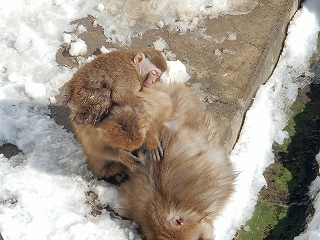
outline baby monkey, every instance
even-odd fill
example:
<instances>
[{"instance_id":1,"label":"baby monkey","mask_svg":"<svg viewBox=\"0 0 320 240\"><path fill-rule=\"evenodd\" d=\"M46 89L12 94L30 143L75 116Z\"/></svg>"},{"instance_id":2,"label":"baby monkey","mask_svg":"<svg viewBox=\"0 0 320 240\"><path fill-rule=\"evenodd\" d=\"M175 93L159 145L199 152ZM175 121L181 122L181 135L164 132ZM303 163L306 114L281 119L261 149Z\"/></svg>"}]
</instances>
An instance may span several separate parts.
<instances>
[{"instance_id":1,"label":"baby monkey","mask_svg":"<svg viewBox=\"0 0 320 240\"><path fill-rule=\"evenodd\" d=\"M101 55L78 70L67 84L65 100L71 110L70 119L73 125L76 137L81 144L87 157L90 170L99 177L107 178L118 173L126 172L127 169L133 170L140 160L130 152L143 147L150 152L151 158L159 160L163 153L158 137L160 125L171 115L171 103L167 94L159 93L159 99L150 98L155 102L149 104L153 104L153 109L146 113L143 99L140 95L152 88L167 68L166 61L161 52L154 49L144 49L140 50L130 50L116 51Z\"/></svg>"},{"instance_id":2,"label":"baby monkey","mask_svg":"<svg viewBox=\"0 0 320 240\"><path fill-rule=\"evenodd\" d=\"M167 69L167 64L165 59L160 51L153 49L142 49L140 50L130 50L114 51L106 54L102 54L92 61L84 65L73 75L72 79L68 82L65 95L65 100L71 110L70 120L76 123L81 123L94 124L99 121L107 115L110 109L113 104L123 106L127 105L140 110L144 108L135 94L140 91L143 86L148 88L153 87L156 82Z\"/></svg>"}]
</instances>

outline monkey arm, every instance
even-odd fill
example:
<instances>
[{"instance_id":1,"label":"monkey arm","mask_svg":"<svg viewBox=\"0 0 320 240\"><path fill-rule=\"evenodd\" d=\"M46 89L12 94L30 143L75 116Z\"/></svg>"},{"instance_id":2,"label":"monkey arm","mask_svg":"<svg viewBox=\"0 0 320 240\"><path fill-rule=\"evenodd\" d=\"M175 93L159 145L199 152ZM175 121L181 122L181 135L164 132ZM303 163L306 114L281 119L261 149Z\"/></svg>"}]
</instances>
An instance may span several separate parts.
<instances>
[{"instance_id":1,"label":"monkey arm","mask_svg":"<svg viewBox=\"0 0 320 240\"><path fill-rule=\"evenodd\" d=\"M98 127L94 125L88 124L73 124L75 130L75 134L78 140L81 144L84 151L87 157L89 169L98 177L105 177L107 178L120 172L127 171L128 169L133 170L140 164L140 160L135 156L128 150L123 149L113 146L119 144L112 139L113 135L111 134L116 134L119 129L112 132L108 132L108 128L100 127L104 124L102 121ZM105 127L111 125L105 123ZM142 143L142 140L137 140Z\"/></svg>"},{"instance_id":2,"label":"monkey arm","mask_svg":"<svg viewBox=\"0 0 320 240\"><path fill-rule=\"evenodd\" d=\"M146 137L144 142L143 149L148 151L151 160L152 159L158 161L163 157L163 149L161 141L159 139L160 130L165 128L164 122L169 119L172 113L172 102L168 94L162 91L158 88L143 88L137 95L142 102L145 110L151 120L150 124L149 129L146 134Z\"/></svg>"},{"instance_id":3,"label":"monkey arm","mask_svg":"<svg viewBox=\"0 0 320 240\"><path fill-rule=\"evenodd\" d=\"M163 150L161 144L159 140L159 134L158 136L159 130L159 126L156 122L152 122L150 125L150 127L149 131L147 131L145 140L143 146L143 147L149 154L149 156L151 160L160 161L160 160L163 156Z\"/></svg>"}]
</instances>

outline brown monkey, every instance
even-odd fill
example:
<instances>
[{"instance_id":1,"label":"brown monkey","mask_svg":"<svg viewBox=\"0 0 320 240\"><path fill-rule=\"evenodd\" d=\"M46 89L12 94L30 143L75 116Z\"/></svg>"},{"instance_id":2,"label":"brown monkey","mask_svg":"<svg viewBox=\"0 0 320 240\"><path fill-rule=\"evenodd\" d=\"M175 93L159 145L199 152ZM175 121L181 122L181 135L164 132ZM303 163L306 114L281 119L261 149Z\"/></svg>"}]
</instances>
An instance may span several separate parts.
<instances>
[{"instance_id":1,"label":"brown monkey","mask_svg":"<svg viewBox=\"0 0 320 240\"><path fill-rule=\"evenodd\" d=\"M135 94L140 91L143 86L148 87L152 87L161 76L163 72L167 70L167 64L165 59L160 51L153 49L143 49L141 50L130 50L114 51L106 54L102 54L92 61L84 65L74 74L72 78L67 84L65 99L71 109L70 120L76 123L84 123L93 124L99 121L108 114L112 104L123 106L128 105L135 109L143 109L142 105Z\"/></svg>"},{"instance_id":2,"label":"brown monkey","mask_svg":"<svg viewBox=\"0 0 320 240\"><path fill-rule=\"evenodd\" d=\"M171 102L168 95L154 88L144 88L136 94L143 104L148 109L147 113L143 110L133 110L128 106L113 106L108 116L96 124L81 124L73 123L75 134L78 140L82 145L84 151L87 157L90 170L99 177L103 178L108 178L116 174L124 175L130 170L134 170L136 165L141 162L138 158L131 154L131 152L138 149L142 146L147 150L149 149L145 144L146 140L153 142L160 146L158 138L159 129L163 127L163 122L168 119L171 114ZM149 152L152 159L159 160L162 153L162 148Z\"/></svg>"},{"instance_id":3,"label":"brown monkey","mask_svg":"<svg viewBox=\"0 0 320 240\"><path fill-rule=\"evenodd\" d=\"M110 53L100 55L92 61L86 64L78 70L67 84L65 95L65 101L71 110L70 116L73 126L84 123L91 124L97 123L107 116L112 105L129 106L134 110L143 111L144 107L137 97L136 94L140 91L143 86L149 88L153 86L167 68L167 64L165 59L160 51L153 49L143 49L139 50L130 50L114 51ZM155 137L150 137L145 144L151 152L155 152L159 149L161 155L161 147ZM147 133L152 135L152 132Z\"/></svg>"},{"instance_id":4,"label":"brown monkey","mask_svg":"<svg viewBox=\"0 0 320 240\"><path fill-rule=\"evenodd\" d=\"M91 62L86 64L76 72L72 78L67 84L65 99L71 110L70 117L75 131L75 135L82 145L85 152L88 158L90 168L94 173L100 177L107 177L127 168L132 170L139 159L130 153L132 151L140 147L144 142L144 147L150 151L151 155L158 160L162 154L162 150L157 135L157 121L152 121L157 117L161 117L167 116L170 112L170 106L169 101L163 100L168 104L163 106L168 107L168 114L164 114L159 103L155 110L146 114L142 101L137 95L142 88L152 88L156 82L167 68L166 61L160 51L153 49L143 49L141 50L133 50L115 51L107 54L103 54L99 56ZM152 112L158 111L162 111L162 115L152 116ZM155 99L155 101L158 101L162 99Z\"/></svg>"},{"instance_id":5,"label":"brown monkey","mask_svg":"<svg viewBox=\"0 0 320 240\"><path fill-rule=\"evenodd\" d=\"M141 232L147 240L166 240L170 239L181 240L213 240L213 220L218 216L234 189L235 174L232 166L224 149L217 145L216 128L210 114L204 111L201 105L192 92L185 86L181 84L174 84L166 87L162 90L170 95L173 105L172 117L165 124L169 127L161 129L160 138L164 151L164 156L161 162L145 161L145 166L139 166L136 171L130 172L128 181L120 185L120 198L121 214L136 222L140 227ZM147 157L147 155L140 154L140 158Z\"/></svg>"}]
</instances>

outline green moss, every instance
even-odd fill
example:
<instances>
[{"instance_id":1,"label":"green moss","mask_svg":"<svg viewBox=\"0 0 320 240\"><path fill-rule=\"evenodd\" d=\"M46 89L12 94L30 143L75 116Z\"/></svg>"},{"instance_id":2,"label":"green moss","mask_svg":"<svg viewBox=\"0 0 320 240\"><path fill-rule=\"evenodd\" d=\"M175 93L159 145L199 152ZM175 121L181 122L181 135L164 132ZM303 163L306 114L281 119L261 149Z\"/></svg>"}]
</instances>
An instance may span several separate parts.
<instances>
[{"instance_id":1,"label":"green moss","mask_svg":"<svg viewBox=\"0 0 320 240\"><path fill-rule=\"evenodd\" d=\"M272 240L291 240L303 230L306 216L310 213L310 202L307 196L308 187L315 178L319 172L318 165L315 160L315 155L319 152L320 146L320 85L309 85L304 89L300 90L299 95L291 108L293 113L285 129L289 134L289 138L285 140L284 145L274 144L273 148L275 155L275 163L270 165L265 172L265 177L269 187L260 191L259 200L255 208L252 218L238 232L236 240L259 240L263 239Z\"/></svg>"},{"instance_id":2,"label":"green moss","mask_svg":"<svg viewBox=\"0 0 320 240\"><path fill-rule=\"evenodd\" d=\"M284 131L288 132L289 136L289 137L285 139L283 144L279 145L281 144L274 143L274 148L276 152L287 152L287 148L290 144L292 140L292 138L295 134L296 133L295 126L296 128L296 123L294 119L295 116L303 112L306 105L306 99L298 99L292 104L291 108L292 114L285 128L284 127Z\"/></svg>"},{"instance_id":3,"label":"green moss","mask_svg":"<svg viewBox=\"0 0 320 240\"><path fill-rule=\"evenodd\" d=\"M267 174L269 173L271 178L275 181L278 186L280 191L287 192L289 191L288 184L289 181L292 180L292 174L289 170L282 166L275 168L273 168L273 171L269 171L270 168L272 168L272 166L267 170Z\"/></svg>"},{"instance_id":4,"label":"green moss","mask_svg":"<svg viewBox=\"0 0 320 240\"><path fill-rule=\"evenodd\" d=\"M288 210L288 206L276 206L276 205L261 201L258 201L255 210L253 217L246 223L238 233L237 240L255 240L262 239L268 236L269 232L282 218L286 217Z\"/></svg>"}]
</instances>

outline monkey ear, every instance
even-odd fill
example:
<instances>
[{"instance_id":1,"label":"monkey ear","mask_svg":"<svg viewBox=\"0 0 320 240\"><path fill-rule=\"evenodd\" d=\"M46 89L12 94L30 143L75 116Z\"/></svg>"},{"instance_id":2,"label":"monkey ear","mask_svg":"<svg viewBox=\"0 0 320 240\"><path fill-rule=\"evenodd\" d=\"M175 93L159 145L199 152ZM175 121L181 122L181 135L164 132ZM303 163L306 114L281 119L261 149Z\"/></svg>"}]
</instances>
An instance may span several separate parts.
<instances>
[{"instance_id":1,"label":"monkey ear","mask_svg":"<svg viewBox=\"0 0 320 240\"><path fill-rule=\"evenodd\" d=\"M134 62L135 64L140 65L145 59L145 54L143 52L139 52L139 54L138 52L134 58Z\"/></svg>"},{"instance_id":2,"label":"monkey ear","mask_svg":"<svg viewBox=\"0 0 320 240\"><path fill-rule=\"evenodd\" d=\"M171 219L170 224L173 228L178 229L182 227L184 223L183 219L179 216L175 216Z\"/></svg>"},{"instance_id":3,"label":"monkey ear","mask_svg":"<svg viewBox=\"0 0 320 240\"><path fill-rule=\"evenodd\" d=\"M74 104L72 100L73 99L71 99L67 101L67 106L71 109L73 109L74 108Z\"/></svg>"}]
</instances>

